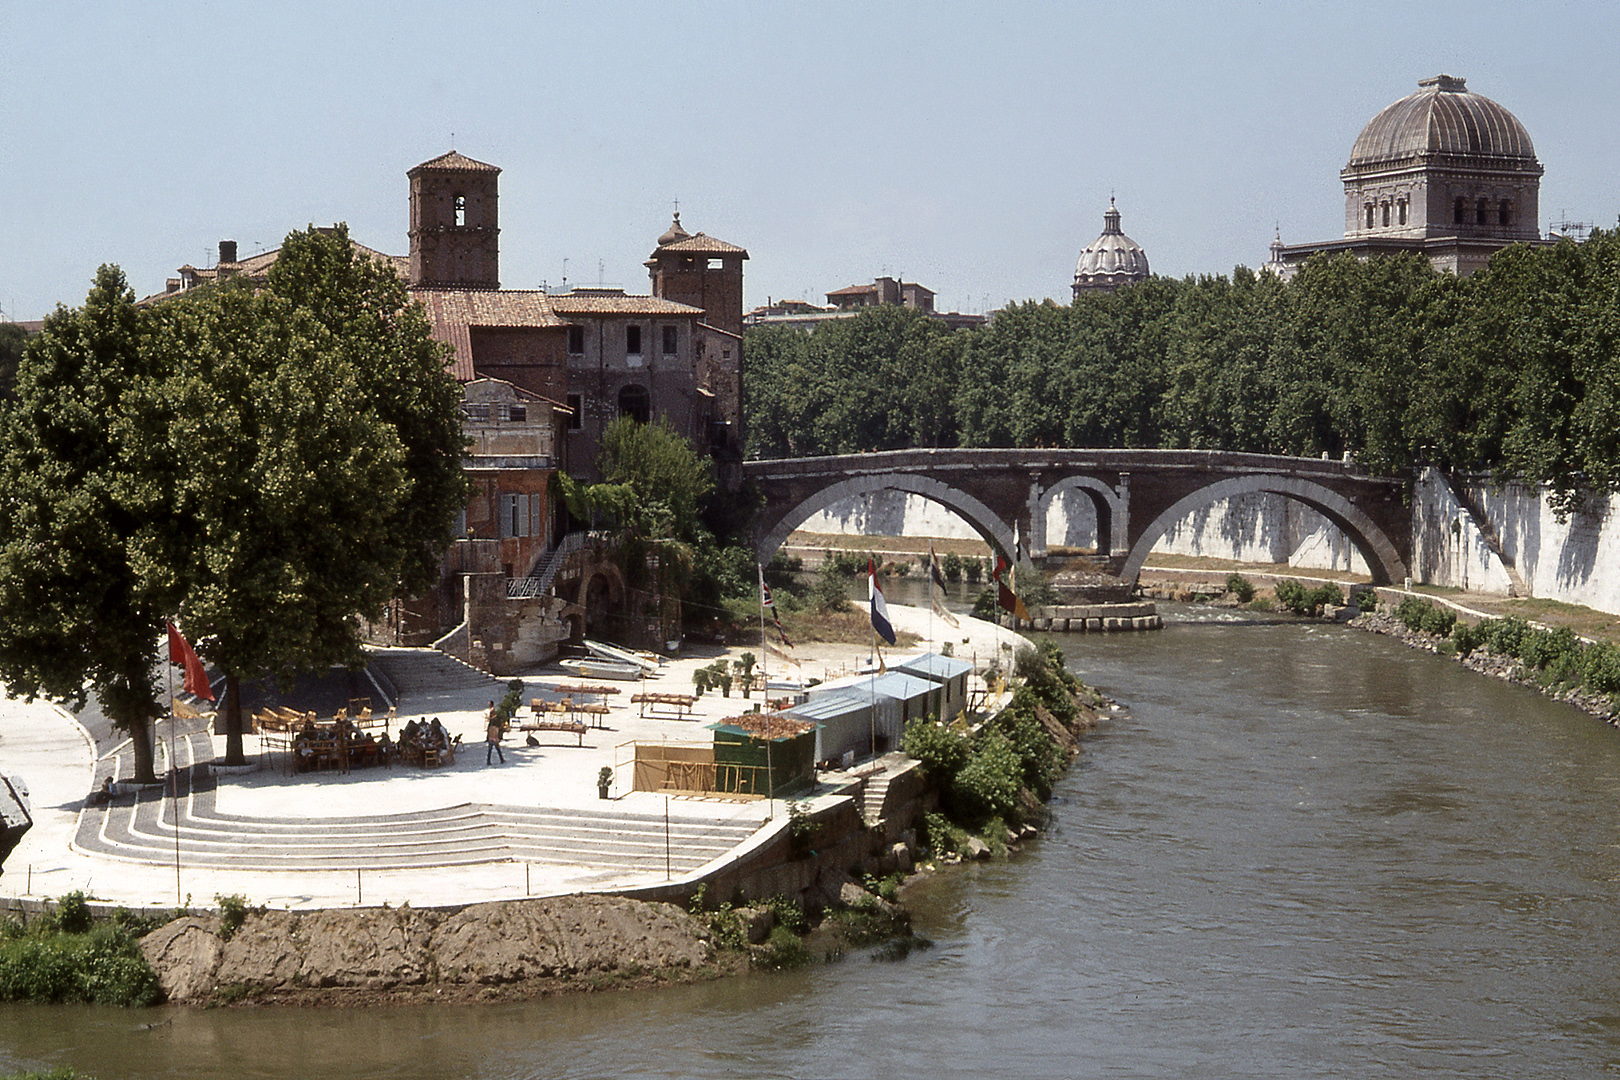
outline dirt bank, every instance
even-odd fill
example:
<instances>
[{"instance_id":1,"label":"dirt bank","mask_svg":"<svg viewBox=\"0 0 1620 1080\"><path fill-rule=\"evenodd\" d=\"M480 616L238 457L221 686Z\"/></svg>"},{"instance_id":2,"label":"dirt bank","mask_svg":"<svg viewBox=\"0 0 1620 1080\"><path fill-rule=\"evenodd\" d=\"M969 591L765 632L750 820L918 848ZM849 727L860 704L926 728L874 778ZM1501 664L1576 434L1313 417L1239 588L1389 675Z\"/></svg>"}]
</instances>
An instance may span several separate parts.
<instances>
[{"instance_id":1,"label":"dirt bank","mask_svg":"<svg viewBox=\"0 0 1620 1080\"><path fill-rule=\"evenodd\" d=\"M581 895L472 905L455 911L396 908L251 913L227 940L217 916L179 918L143 938L142 950L171 1002L228 1003L243 1000L267 1003L356 1005L387 1001L474 1001L658 982L688 982L724 973L736 965L732 958L715 954L707 925L673 905L606 896Z\"/></svg>"}]
</instances>

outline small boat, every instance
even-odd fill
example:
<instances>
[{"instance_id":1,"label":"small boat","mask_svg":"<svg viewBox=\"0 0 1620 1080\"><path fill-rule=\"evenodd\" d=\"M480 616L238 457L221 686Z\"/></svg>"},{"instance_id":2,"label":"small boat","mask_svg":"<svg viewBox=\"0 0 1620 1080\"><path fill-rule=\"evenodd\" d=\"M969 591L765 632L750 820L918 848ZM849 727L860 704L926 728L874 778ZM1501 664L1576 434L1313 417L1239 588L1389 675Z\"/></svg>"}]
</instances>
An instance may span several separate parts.
<instances>
[{"instance_id":1,"label":"small boat","mask_svg":"<svg viewBox=\"0 0 1620 1080\"><path fill-rule=\"evenodd\" d=\"M584 658L559 660L559 666L583 679L637 680L643 676L643 668L638 664L606 659Z\"/></svg>"}]
</instances>

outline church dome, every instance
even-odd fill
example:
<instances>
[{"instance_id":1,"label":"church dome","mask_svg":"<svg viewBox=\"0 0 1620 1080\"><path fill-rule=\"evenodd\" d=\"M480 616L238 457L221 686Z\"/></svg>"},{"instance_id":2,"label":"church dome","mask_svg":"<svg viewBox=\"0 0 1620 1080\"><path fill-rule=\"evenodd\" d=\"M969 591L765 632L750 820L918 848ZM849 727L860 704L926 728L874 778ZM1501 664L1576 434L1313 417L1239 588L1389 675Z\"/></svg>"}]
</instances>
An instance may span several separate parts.
<instances>
[{"instance_id":1,"label":"church dome","mask_svg":"<svg viewBox=\"0 0 1620 1080\"><path fill-rule=\"evenodd\" d=\"M1073 286L1075 295L1088 291L1111 291L1121 286L1146 279L1150 271L1146 252L1120 230L1121 216L1110 198L1110 208L1105 213L1104 232L1082 251L1077 262Z\"/></svg>"},{"instance_id":2,"label":"church dome","mask_svg":"<svg viewBox=\"0 0 1620 1080\"><path fill-rule=\"evenodd\" d=\"M1527 130L1507 109L1486 97L1465 90L1465 79L1441 75L1419 81L1420 90L1388 106L1369 122L1354 143L1348 167L1352 169L1371 164L1406 160L1426 155L1452 155L1506 159L1534 162L1535 152Z\"/></svg>"},{"instance_id":3,"label":"church dome","mask_svg":"<svg viewBox=\"0 0 1620 1080\"><path fill-rule=\"evenodd\" d=\"M667 231L658 237L657 246L663 247L680 240L689 238L690 234L681 226L678 211L674 215L672 226Z\"/></svg>"}]
</instances>

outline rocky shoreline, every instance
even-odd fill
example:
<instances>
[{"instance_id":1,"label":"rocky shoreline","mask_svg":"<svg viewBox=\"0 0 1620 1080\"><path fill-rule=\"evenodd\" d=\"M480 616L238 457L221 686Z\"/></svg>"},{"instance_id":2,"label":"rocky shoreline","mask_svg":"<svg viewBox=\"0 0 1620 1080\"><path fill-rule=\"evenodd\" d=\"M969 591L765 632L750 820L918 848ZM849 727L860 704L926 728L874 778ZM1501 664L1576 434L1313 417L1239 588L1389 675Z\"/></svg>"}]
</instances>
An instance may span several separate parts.
<instances>
[{"instance_id":1,"label":"rocky shoreline","mask_svg":"<svg viewBox=\"0 0 1620 1080\"><path fill-rule=\"evenodd\" d=\"M1368 632L1390 636L1413 648L1440 655L1448 655L1472 671L1536 690L1544 695L1573 706L1613 726L1620 726L1620 716L1610 698L1578 687L1545 685L1520 659L1495 653L1483 646L1474 649L1465 657L1457 656L1455 650L1448 648L1450 639L1412 630L1394 615L1377 612L1358 615L1345 625Z\"/></svg>"}]
</instances>

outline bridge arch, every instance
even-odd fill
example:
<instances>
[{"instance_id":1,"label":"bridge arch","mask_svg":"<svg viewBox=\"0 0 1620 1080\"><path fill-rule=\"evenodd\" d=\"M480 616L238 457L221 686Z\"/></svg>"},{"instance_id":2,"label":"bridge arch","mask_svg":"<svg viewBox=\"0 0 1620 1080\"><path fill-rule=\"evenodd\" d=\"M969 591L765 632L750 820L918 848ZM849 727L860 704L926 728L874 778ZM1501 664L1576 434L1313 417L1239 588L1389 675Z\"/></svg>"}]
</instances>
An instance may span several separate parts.
<instances>
[{"instance_id":1,"label":"bridge arch","mask_svg":"<svg viewBox=\"0 0 1620 1080\"><path fill-rule=\"evenodd\" d=\"M897 491L920 496L940 504L958 514L997 551L1011 552L1014 548L1014 529L978 498L931 477L901 472L853 476L832 483L784 512L756 544L756 558L763 565L779 550L793 530L814 514L844 500L880 491Z\"/></svg>"},{"instance_id":2,"label":"bridge arch","mask_svg":"<svg viewBox=\"0 0 1620 1080\"><path fill-rule=\"evenodd\" d=\"M1072 475L1058 481L1040 495L1037 517L1031 527L1033 546L1038 550L1045 550L1051 508L1059 497L1070 491L1080 491L1088 497L1093 505L1097 536L1097 548L1105 556L1124 547L1123 526L1128 514L1119 493L1098 478L1086 475Z\"/></svg>"},{"instance_id":3,"label":"bridge arch","mask_svg":"<svg viewBox=\"0 0 1620 1080\"><path fill-rule=\"evenodd\" d=\"M1223 499L1258 493L1281 495L1304 504L1321 514L1341 530L1362 556L1373 576L1375 584L1388 584L1403 580L1409 572L1397 548L1379 526L1345 497L1314 481L1275 474L1260 474L1216 482L1188 494L1160 514L1146 527L1133 544L1120 574L1122 581L1133 582L1154 546L1170 528L1189 514Z\"/></svg>"}]
</instances>

